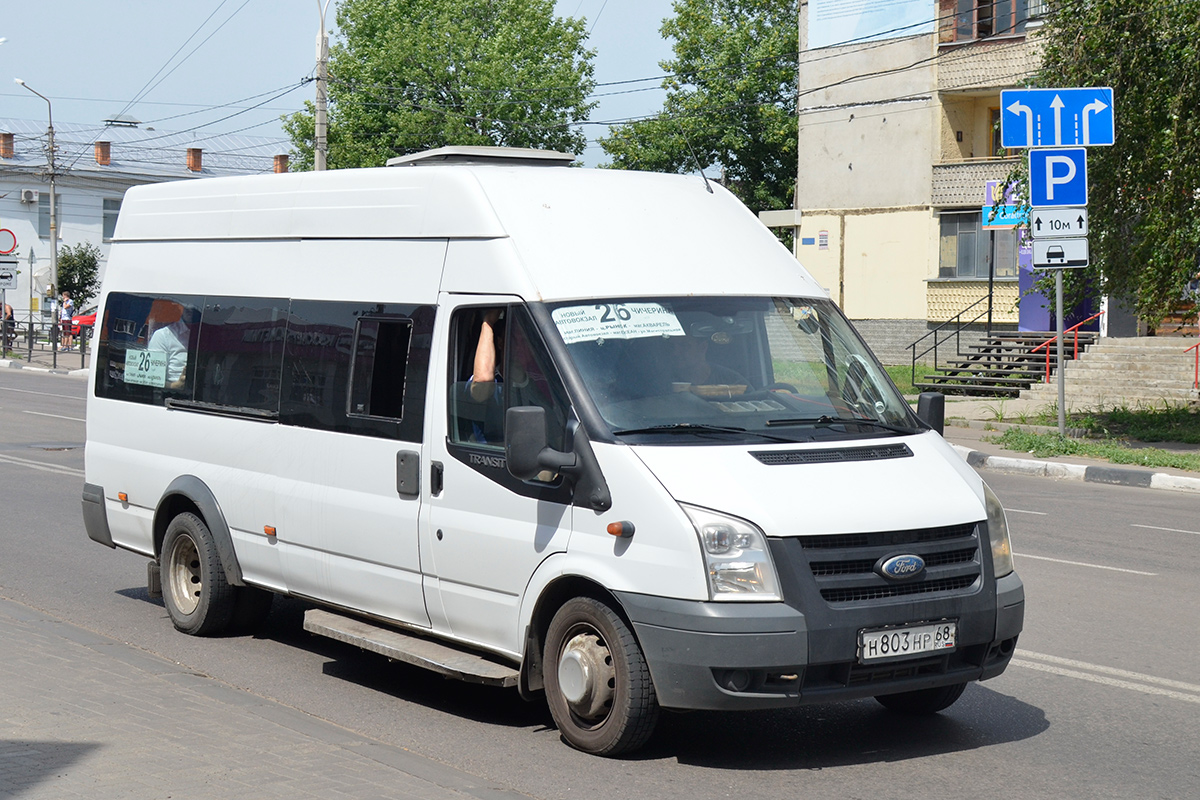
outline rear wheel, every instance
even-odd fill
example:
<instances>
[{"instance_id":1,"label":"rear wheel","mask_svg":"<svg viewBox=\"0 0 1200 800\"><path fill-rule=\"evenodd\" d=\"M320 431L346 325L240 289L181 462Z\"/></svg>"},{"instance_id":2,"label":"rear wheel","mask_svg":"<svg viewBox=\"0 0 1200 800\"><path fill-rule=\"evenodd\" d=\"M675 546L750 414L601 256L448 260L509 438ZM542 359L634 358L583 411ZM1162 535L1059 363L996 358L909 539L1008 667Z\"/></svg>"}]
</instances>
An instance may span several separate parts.
<instances>
[{"instance_id":1,"label":"rear wheel","mask_svg":"<svg viewBox=\"0 0 1200 800\"><path fill-rule=\"evenodd\" d=\"M549 708L562 735L573 747L596 755L612 755L637 749L648 741L658 720L659 708L648 668L639 645L627 625L609 606L590 598L574 598L562 606L555 615L548 630L543 659L544 681Z\"/></svg>"},{"instance_id":2,"label":"rear wheel","mask_svg":"<svg viewBox=\"0 0 1200 800\"><path fill-rule=\"evenodd\" d=\"M161 560L161 578L164 603L175 627L182 632L194 635L208 635L220 633L228 627L234 610L234 588L228 583L211 533L200 518L190 513L181 513L170 521L164 538Z\"/></svg>"},{"instance_id":3,"label":"rear wheel","mask_svg":"<svg viewBox=\"0 0 1200 800\"><path fill-rule=\"evenodd\" d=\"M966 682L960 684L888 695L877 696L876 700L890 710L911 715L927 715L936 713L947 708L959 699L967 686Z\"/></svg>"}]
</instances>

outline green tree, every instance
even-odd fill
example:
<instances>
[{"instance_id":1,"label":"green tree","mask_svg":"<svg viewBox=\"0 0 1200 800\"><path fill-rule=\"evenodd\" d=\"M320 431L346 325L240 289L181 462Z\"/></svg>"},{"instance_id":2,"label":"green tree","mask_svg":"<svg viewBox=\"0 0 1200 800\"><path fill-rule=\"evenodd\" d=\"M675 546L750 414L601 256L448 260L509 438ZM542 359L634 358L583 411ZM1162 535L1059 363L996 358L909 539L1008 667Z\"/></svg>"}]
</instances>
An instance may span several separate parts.
<instances>
[{"instance_id":1,"label":"green tree","mask_svg":"<svg viewBox=\"0 0 1200 800\"><path fill-rule=\"evenodd\" d=\"M1087 270L1068 270L1064 277L1079 296L1089 284L1108 294L1132 300L1140 317L1153 325L1177 306L1188 278L1197 271L1200 251L1200 0L1149 0L1133 4L1125 0L1055 0L1042 34L1045 44L1044 63L1036 82L1045 87L1111 86L1114 91L1116 142L1112 147L1088 147L1090 266Z\"/></svg>"},{"instance_id":2,"label":"green tree","mask_svg":"<svg viewBox=\"0 0 1200 800\"><path fill-rule=\"evenodd\" d=\"M594 105L586 99L594 87L592 59L595 52L584 47L586 33L582 20L555 17L553 0L341 0L336 17L341 39L330 48L328 167L335 168L382 166L390 158L446 145L487 145L546 148L581 154L587 139L575 124L585 120ZM308 102L306 110L284 119L284 126L292 141L295 169L311 169L315 134L315 108Z\"/></svg>"},{"instance_id":3,"label":"green tree","mask_svg":"<svg viewBox=\"0 0 1200 800\"><path fill-rule=\"evenodd\" d=\"M796 0L675 0L675 16L664 21L661 34L674 39L674 59L659 63L667 75L662 84L668 93L661 113L653 118L616 126L599 142L617 168L683 173L696 171L697 166L720 168L730 189L754 211L792 208L797 166L798 9Z\"/></svg>"},{"instance_id":4,"label":"green tree","mask_svg":"<svg viewBox=\"0 0 1200 800\"><path fill-rule=\"evenodd\" d=\"M101 252L97 246L89 242L84 242L77 245L61 247L58 256L58 291L68 291L78 312L97 295L100 284L98 273Z\"/></svg>"}]
</instances>

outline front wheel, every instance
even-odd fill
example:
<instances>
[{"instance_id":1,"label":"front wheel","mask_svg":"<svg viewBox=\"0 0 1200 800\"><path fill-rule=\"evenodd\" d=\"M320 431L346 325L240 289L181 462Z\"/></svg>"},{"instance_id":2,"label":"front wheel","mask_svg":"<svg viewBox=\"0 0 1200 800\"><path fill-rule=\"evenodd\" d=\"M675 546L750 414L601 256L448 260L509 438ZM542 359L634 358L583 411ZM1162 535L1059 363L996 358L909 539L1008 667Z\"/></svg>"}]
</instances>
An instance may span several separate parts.
<instances>
[{"instance_id":1,"label":"front wheel","mask_svg":"<svg viewBox=\"0 0 1200 800\"><path fill-rule=\"evenodd\" d=\"M614 755L640 748L652 735L659 716L659 708L648 668L639 645L627 625L608 605L591 598L578 597L569 601L558 610L549 626L544 652L544 681L549 708L559 730L568 743L579 750L598 755Z\"/></svg>"},{"instance_id":2,"label":"front wheel","mask_svg":"<svg viewBox=\"0 0 1200 800\"><path fill-rule=\"evenodd\" d=\"M911 715L930 715L943 710L956 702L963 693L967 684L961 683L947 686L888 695L877 696L876 700L890 710Z\"/></svg>"},{"instance_id":3,"label":"front wheel","mask_svg":"<svg viewBox=\"0 0 1200 800\"><path fill-rule=\"evenodd\" d=\"M235 603L234 587L228 583L211 532L199 517L190 513L182 513L173 518L168 526L163 543L161 559L161 579L164 603L175 627L182 632L194 635L209 635L221 633L229 626Z\"/></svg>"}]
</instances>

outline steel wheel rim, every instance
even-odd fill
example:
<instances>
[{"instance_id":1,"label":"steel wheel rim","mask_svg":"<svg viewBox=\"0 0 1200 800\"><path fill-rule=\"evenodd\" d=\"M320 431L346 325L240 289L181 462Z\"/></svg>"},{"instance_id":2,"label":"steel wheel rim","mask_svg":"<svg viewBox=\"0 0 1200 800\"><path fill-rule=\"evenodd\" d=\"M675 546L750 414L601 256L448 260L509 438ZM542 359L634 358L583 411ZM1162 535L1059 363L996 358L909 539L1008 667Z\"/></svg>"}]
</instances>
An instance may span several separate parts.
<instances>
[{"instance_id":1,"label":"steel wheel rim","mask_svg":"<svg viewBox=\"0 0 1200 800\"><path fill-rule=\"evenodd\" d=\"M173 603L180 612L186 615L193 613L199 604L201 586L200 561L199 552L193 539L187 535L182 535L177 538L171 551L168 566L168 586Z\"/></svg>"},{"instance_id":2,"label":"steel wheel rim","mask_svg":"<svg viewBox=\"0 0 1200 800\"><path fill-rule=\"evenodd\" d=\"M612 655L601 633L590 625L579 625L569 631L560 650L557 667L560 694L573 720L579 727L587 729L599 727L608 719L615 697L616 672Z\"/></svg>"}]
</instances>

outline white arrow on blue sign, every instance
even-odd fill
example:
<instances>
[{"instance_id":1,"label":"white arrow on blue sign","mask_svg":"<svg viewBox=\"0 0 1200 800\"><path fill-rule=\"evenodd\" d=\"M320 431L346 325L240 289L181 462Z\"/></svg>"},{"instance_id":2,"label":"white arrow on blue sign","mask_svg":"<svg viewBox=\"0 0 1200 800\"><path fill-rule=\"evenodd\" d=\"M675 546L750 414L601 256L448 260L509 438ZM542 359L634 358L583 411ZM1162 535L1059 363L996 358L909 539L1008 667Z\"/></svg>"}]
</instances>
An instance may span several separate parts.
<instances>
[{"instance_id":1,"label":"white arrow on blue sign","mask_svg":"<svg viewBox=\"0 0 1200 800\"><path fill-rule=\"evenodd\" d=\"M1087 187L1086 148L1050 148L1029 150L1030 202L1031 207L1087 206Z\"/></svg>"},{"instance_id":2,"label":"white arrow on blue sign","mask_svg":"<svg viewBox=\"0 0 1200 800\"><path fill-rule=\"evenodd\" d=\"M1005 90L1001 92L1001 138L1003 147L1089 146L1114 144L1115 130L1112 89L1108 87L1081 88Z\"/></svg>"}]
</instances>

